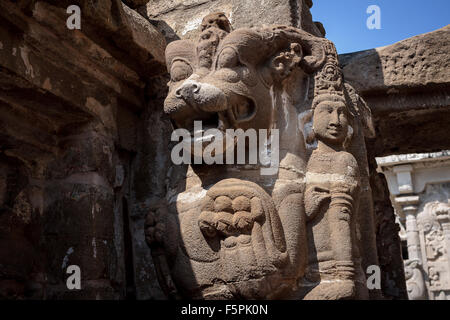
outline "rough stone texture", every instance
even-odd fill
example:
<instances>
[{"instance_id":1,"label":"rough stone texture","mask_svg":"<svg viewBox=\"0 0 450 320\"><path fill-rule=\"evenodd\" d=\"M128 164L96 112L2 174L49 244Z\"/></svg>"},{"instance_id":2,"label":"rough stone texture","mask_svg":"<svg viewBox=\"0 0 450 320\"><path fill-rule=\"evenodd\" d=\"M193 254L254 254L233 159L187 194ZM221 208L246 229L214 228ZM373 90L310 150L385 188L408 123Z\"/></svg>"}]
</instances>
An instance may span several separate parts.
<instances>
[{"instance_id":1,"label":"rough stone texture","mask_svg":"<svg viewBox=\"0 0 450 320\"><path fill-rule=\"evenodd\" d=\"M369 155L371 176L370 184L372 188L376 227L376 238L379 263L382 273L382 291L384 298L396 300L401 299L407 299L407 294L405 280L404 267L402 258L401 243L399 236L400 227L395 222L395 216L394 209L391 202L388 187L384 175L376 171L377 165L374 158Z\"/></svg>"},{"instance_id":2,"label":"rough stone texture","mask_svg":"<svg viewBox=\"0 0 450 320\"><path fill-rule=\"evenodd\" d=\"M439 30L411 38L389 46L352 54L342 55L340 59L346 79L359 90L373 111L374 119L377 130L377 138L371 146L374 156L386 156L392 154L402 154L438 151L447 148L450 144L450 136L447 129L450 124L450 97L449 93L450 81L450 55L450 25ZM416 136L411 140L411 132Z\"/></svg>"},{"instance_id":3,"label":"rough stone texture","mask_svg":"<svg viewBox=\"0 0 450 320\"><path fill-rule=\"evenodd\" d=\"M393 204L402 227L402 237L408 252L404 255L406 279L409 299L414 300L428 299L435 300L450 300L450 257L449 253L450 243L450 159L448 151L436 153L394 156L377 159L380 166L380 170L386 175Z\"/></svg>"},{"instance_id":4,"label":"rough stone texture","mask_svg":"<svg viewBox=\"0 0 450 320\"><path fill-rule=\"evenodd\" d=\"M259 168L231 168L225 172L171 167L169 146L171 125L162 108L167 80L164 51L166 43L182 37L196 39L203 15L221 9L231 21L234 29L275 23L295 26L321 37L320 25L313 23L308 9L312 1L221 1L151 1L139 8L145 1L123 1L138 9L141 15L115 0L95 1L25 1L0 2L0 296L11 298L137 298L142 299L178 297L177 288L197 285L189 283L173 285L173 263L157 245L149 250L144 242L144 221L149 210L156 215L176 212L177 194L191 209L199 203L195 195L207 195L211 200L216 189L230 189L220 184L213 190L212 184L226 178L241 178L240 169L265 191L252 184L238 195L282 194L275 201L277 211L283 203L280 199L289 192L300 194L304 191L295 182L289 191L285 191L270 178L259 179ZM429 152L449 148L448 42L449 26L435 32L415 37L387 47L341 56L345 79L358 89L372 111L377 139L366 139L371 169L369 173L363 132L369 128L362 114L347 150L357 160L360 171L359 205L355 229L362 269L379 262L383 272L382 291L385 298L400 299L406 297L394 217L385 192L385 182L374 172L373 157L401 152ZM281 114L296 116L307 109L299 101L311 101L313 97L303 100L304 87L278 79L290 98L284 101L279 91L274 97L276 106L296 112ZM300 154L307 150L301 161L287 157L282 179L291 181L304 176L311 149L307 142L304 150L294 150ZM303 234L285 219L285 214L302 207L288 196L285 212L280 214L288 253ZM298 122L283 133L282 159L286 156L298 140L300 146L312 123L306 118L300 134L288 130L299 127ZM70 292L66 290L64 265L79 264L84 275L83 290ZM282 78L301 79L303 74L296 67L295 46L273 62L283 62ZM65 26L67 5L79 4L83 14L81 31L68 31ZM149 215L147 219L147 242L161 237L160 231L164 226ZM214 55L206 41L203 63L208 64ZM260 220L243 215L242 223L261 224ZM274 216L270 205L263 210L268 217ZM230 193L229 198L242 204L242 199ZM183 269L188 280L195 270ZM268 118L262 117L258 125L264 127ZM302 265L301 259L294 258L290 263ZM283 117L279 117L277 125L284 127ZM225 292L207 292L211 297ZM378 293L371 291L371 298L379 298ZM301 277L305 269L301 268L296 276ZM179 230L175 228L174 239L179 236ZM408 278L417 276L407 270ZM364 273L357 275L360 284Z\"/></svg>"},{"instance_id":5,"label":"rough stone texture","mask_svg":"<svg viewBox=\"0 0 450 320\"><path fill-rule=\"evenodd\" d=\"M203 120L204 125L223 133L227 129L279 129L280 165L269 175L261 174L262 165L181 165L171 164L165 198L148 214L146 222L146 239L153 252L161 252L155 262L162 288L168 296L203 299L268 299L280 298L303 299L369 299L365 271L368 265L378 264L376 250L371 191L368 185L368 171L364 135L372 137L374 133L370 110L353 88L344 83L334 45L329 41L293 27L275 26L230 31L221 14L211 14L202 19L199 41L181 40L170 43L166 50L167 67L170 73L169 90L163 109L170 116L175 127L184 129L189 135L200 132L194 126L194 120ZM197 137L203 150L193 150L193 157L207 150L206 137ZM214 143L227 147L226 138L215 137ZM370 298L380 298L378 290L371 290ZM216 150L215 156L221 156L225 152ZM271 152L278 153L277 147L273 145Z\"/></svg>"},{"instance_id":6,"label":"rough stone texture","mask_svg":"<svg viewBox=\"0 0 450 320\"><path fill-rule=\"evenodd\" d=\"M312 1L296 0L190 0L151 0L146 7L139 9L141 13L149 18L165 35L169 41L181 38L186 39L195 39L199 34L199 27L204 16L214 12L224 12L227 17L230 21L234 29L272 24L289 25L301 28L316 35L322 35L317 26L313 22L309 9L312 5Z\"/></svg>"},{"instance_id":7,"label":"rough stone texture","mask_svg":"<svg viewBox=\"0 0 450 320\"><path fill-rule=\"evenodd\" d=\"M373 190L382 190L384 177L378 175L375 171L374 157L386 156L394 154L431 152L450 148L450 136L447 131L450 126L450 98L449 53L450 25L439 30L411 38L389 46L340 56L340 61L346 80L358 89L372 111L377 139L367 139L367 147L371 164L371 185ZM389 279L383 286L383 293L387 298L402 299L406 298L403 282L403 274L399 273L398 269L402 262L399 255L391 253L399 251L396 236L387 234L387 230L395 231L399 228L392 213L390 202L386 195L381 196L381 191L374 192L377 227L377 242L379 258L383 270Z\"/></svg>"},{"instance_id":8,"label":"rough stone texture","mask_svg":"<svg viewBox=\"0 0 450 320\"><path fill-rule=\"evenodd\" d=\"M348 81L352 83L362 94L373 91L389 91L392 93L396 93L395 89L402 91L419 86L445 85L450 83L450 76L448 72L450 65L448 58L450 44L444 39L448 39L450 31L450 25L439 30L413 37L399 42L393 45L374 49L357 53L353 53L341 56L341 62L344 66L344 72ZM405 106L392 106L396 108L401 108Z\"/></svg>"},{"instance_id":9,"label":"rough stone texture","mask_svg":"<svg viewBox=\"0 0 450 320\"><path fill-rule=\"evenodd\" d=\"M172 131L172 126L162 107L166 91L167 75L152 79L147 88L149 102L148 107L141 115L138 130L138 152L130 167L133 183L129 186L132 191L129 201L131 209L130 214L132 228L134 267L136 275L136 290L138 299L160 299L167 298L160 289L155 273L153 259L158 259L158 254L149 249L145 242L144 224L147 213L156 207L165 194L167 186L167 179L168 169L171 162L167 143L170 141L170 135Z\"/></svg>"},{"instance_id":10,"label":"rough stone texture","mask_svg":"<svg viewBox=\"0 0 450 320\"><path fill-rule=\"evenodd\" d=\"M143 239L133 241L131 234L143 234L143 224L133 218L132 166L138 146L140 120L139 115L146 107L146 98L162 87L154 78L164 72L164 56L165 40L149 22L120 2L109 1L0 1L0 259L0 298L69 299L98 299L157 298L159 293L153 269L146 268L145 276L140 276L139 262L133 262L133 245L138 246ZM82 290L69 291L66 286L66 268L73 264L81 266ZM68 4L79 4L82 12L81 30L68 30L66 26ZM148 251L139 257L143 260L152 258Z\"/></svg>"}]
</instances>

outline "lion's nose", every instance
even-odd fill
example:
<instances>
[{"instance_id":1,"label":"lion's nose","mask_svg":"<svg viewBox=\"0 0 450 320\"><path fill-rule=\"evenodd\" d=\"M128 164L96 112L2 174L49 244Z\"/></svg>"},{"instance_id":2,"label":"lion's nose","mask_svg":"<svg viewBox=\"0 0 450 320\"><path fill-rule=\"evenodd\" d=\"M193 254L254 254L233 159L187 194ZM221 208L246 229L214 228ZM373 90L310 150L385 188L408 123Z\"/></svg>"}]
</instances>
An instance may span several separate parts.
<instances>
[{"instance_id":1,"label":"lion's nose","mask_svg":"<svg viewBox=\"0 0 450 320\"><path fill-rule=\"evenodd\" d=\"M200 84L196 82L192 81L188 81L190 82L186 82L180 87L175 91L175 96L179 98L187 99L193 96L193 94L198 93L200 90Z\"/></svg>"}]
</instances>

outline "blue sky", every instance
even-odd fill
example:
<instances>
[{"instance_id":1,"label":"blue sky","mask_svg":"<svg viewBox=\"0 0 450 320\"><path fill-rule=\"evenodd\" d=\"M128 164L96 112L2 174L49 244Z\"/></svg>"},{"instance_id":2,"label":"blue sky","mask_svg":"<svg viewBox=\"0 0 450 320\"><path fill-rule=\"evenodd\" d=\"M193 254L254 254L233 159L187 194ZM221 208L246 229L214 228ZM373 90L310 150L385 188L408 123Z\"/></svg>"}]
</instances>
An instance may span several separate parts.
<instances>
[{"instance_id":1,"label":"blue sky","mask_svg":"<svg viewBox=\"0 0 450 320\"><path fill-rule=\"evenodd\" d=\"M450 24L450 0L313 0L314 4L311 10L314 21L319 21L323 23L327 33L326 37L334 42L340 54L345 53L364 50L391 44L416 35L436 30ZM378 5L381 10L381 29L369 30L366 25L367 18L371 15L365 12L370 5Z\"/></svg>"}]
</instances>

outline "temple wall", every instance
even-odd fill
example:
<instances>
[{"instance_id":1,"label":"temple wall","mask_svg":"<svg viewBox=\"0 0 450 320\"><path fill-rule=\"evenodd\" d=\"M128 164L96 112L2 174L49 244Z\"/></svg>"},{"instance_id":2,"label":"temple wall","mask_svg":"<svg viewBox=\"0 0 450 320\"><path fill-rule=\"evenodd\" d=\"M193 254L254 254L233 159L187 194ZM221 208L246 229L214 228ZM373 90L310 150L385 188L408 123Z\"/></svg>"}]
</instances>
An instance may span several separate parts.
<instances>
[{"instance_id":1,"label":"temple wall","mask_svg":"<svg viewBox=\"0 0 450 320\"><path fill-rule=\"evenodd\" d=\"M320 36L321 32L318 27L313 22L309 9L313 4L311 0L277 0L273 1L263 0L251 0L247 1L237 0L188 0L190 1L176 0L167 1L161 0L152 0L144 7L140 7L138 11L149 18L166 37L169 41L181 38L186 39L192 39L199 35L199 27L203 17L210 13L218 11L224 13L230 21L234 29L240 28L274 24L285 25L289 25L301 28L316 35Z\"/></svg>"},{"instance_id":2,"label":"temple wall","mask_svg":"<svg viewBox=\"0 0 450 320\"><path fill-rule=\"evenodd\" d=\"M404 248L403 257L405 261L406 284L407 284L409 299L414 300L426 299L435 300L450 300L450 264L449 247L450 207L449 203L450 195L450 164L448 151L434 153L422 154L414 154L377 158L380 170L387 178L391 198L394 205L396 214L401 227L400 234Z\"/></svg>"},{"instance_id":3,"label":"temple wall","mask_svg":"<svg viewBox=\"0 0 450 320\"><path fill-rule=\"evenodd\" d=\"M448 130L450 123L450 102L448 92L449 85L448 60L448 42L443 42L450 34L450 28L448 26L435 31L410 38L388 46L364 51L341 55L340 60L345 77L363 96L373 113L376 132L376 139L366 139L367 148L371 165L372 188L374 192L377 227L377 243L381 267L390 280L386 282L383 292L385 296L398 297L405 296L403 281L404 273L398 271L402 263L398 254L391 254L399 251L397 235L393 232L401 227L395 221L395 217L389 197L386 191L381 192L380 186L390 184L383 175L376 172L375 157L412 153L433 152L448 149L450 145Z\"/></svg>"},{"instance_id":4,"label":"temple wall","mask_svg":"<svg viewBox=\"0 0 450 320\"><path fill-rule=\"evenodd\" d=\"M133 164L136 160L141 114L147 110L147 97L164 88L155 78L165 72L164 57L165 40L148 21L118 1L102 1L94 4L90 1L22 1L18 4L11 1L1 1L0 6L0 168L0 229L0 298L69 299L122 299L137 296L147 298L158 296L157 282L151 268L146 265L145 278L134 258L136 241L131 238L135 228L133 173ZM67 5L77 3L82 11L81 30L70 30L66 27ZM81 271L82 289L70 291L66 286L68 265L78 265ZM142 278L146 281L146 291L135 292ZM140 253L142 260L151 259L150 252Z\"/></svg>"},{"instance_id":5,"label":"temple wall","mask_svg":"<svg viewBox=\"0 0 450 320\"><path fill-rule=\"evenodd\" d=\"M166 96L168 76L163 53L167 43L180 38L196 38L202 17L213 11L222 10L230 20L234 29L275 23L295 26L322 37L324 32L320 24L314 23L310 13L311 1L261 0L122 1L7 1L0 4L0 298L71 299L166 299L159 285L153 261L159 257L145 244L144 221L147 213L157 207L166 195L170 160L169 140L172 129L169 119L163 112L163 101ZM363 224L364 267L379 263L383 271L382 292L385 298L401 299L406 297L403 267L395 218L383 178L375 170L374 157L396 153L434 151L449 147L449 112L447 47L440 40L450 32L447 28L409 39L395 45L340 57L346 80L353 84L367 101L374 114L377 138L366 140L366 149L356 151L368 154L363 173L364 196L360 211L365 213ZM66 285L68 265L80 265L83 282L81 291L68 291ZM82 14L81 30L68 30L66 7L79 4ZM448 189L446 183L433 187L428 185L422 202L438 201L433 196ZM416 138L410 139L410 131L416 132Z\"/></svg>"}]
</instances>

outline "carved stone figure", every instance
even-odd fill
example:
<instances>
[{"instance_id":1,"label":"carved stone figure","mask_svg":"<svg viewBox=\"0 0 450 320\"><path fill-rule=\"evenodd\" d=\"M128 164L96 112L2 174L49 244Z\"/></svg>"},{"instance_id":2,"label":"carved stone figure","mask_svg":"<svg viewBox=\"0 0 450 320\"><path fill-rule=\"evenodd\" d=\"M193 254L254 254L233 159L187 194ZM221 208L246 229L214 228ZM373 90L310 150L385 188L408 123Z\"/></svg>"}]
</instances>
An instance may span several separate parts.
<instances>
[{"instance_id":1,"label":"carved stone figure","mask_svg":"<svg viewBox=\"0 0 450 320\"><path fill-rule=\"evenodd\" d=\"M432 286L439 287L440 285L440 275L438 271L435 268L431 267L430 269L429 267L428 276L429 274L430 284Z\"/></svg>"},{"instance_id":2,"label":"carved stone figure","mask_svg":"<svg viewBox=\"0 0 450 320\"><path fill-rule=\"evenodd\" d=\"M405 262L405 275L407 286L408 296L410 300L422 300L426 299L427 295L427 291L424 279L421 265L420 261L416 260L409 260Z\"/></svg>"},{"instance_id":3,"label":"carved stone figure","mask_svg":"<svg viewBox=\"0 0 450 320\"><path fill-rule=\"evenodd\" d=\"M428 276L426 281L428 289L428 294L431 299L438 299L443 297L445 300L450 290L450 283L449 279L450 269L448 250L449 245L447 240L450 233L448 227L450 207L449 203L435 202L429 202L424 205L423 211L419 213L417 218L419 231L421 229L421 236L420 243L422 251L423 264Z\"/></svg>"},{"instance_id":4,"label":"carved stone figure","mask_svg":"<svg viewBox=\"0 0 450 320\"><path fill-rule=\"evenodd\" d=\"M426 245L427 258L431 260L435 260L436 259L440 256L445 254L445 238L440 229L436 230L432 230L428 233L427 233L425 237Z\"/></svg>"},{"instance_id":5,"label":"carved stone figure","mask_svg":"<svg viewBox=\"0 0 450 320\"><path fill-rule=\"evenodd\" d=\"M279 133L279 167L274 175L260 175L260 164L174 165L169 171L166 199L147 217L146 238L152 250L162 286L168 295L202 299L269 299L280 298L303 299L312 288L309 298L326 299L367 298L367 289L356 288L355 280L362 275L358 249L359 244L355 234L355 215L359 190L358 166L354 157L342 148L349 128L343 122L331 129L331 118L320 115L330 107L338 115L352 113L356 119L355 128L368 131L372 129L370 111L351 87L344 84L338 65L336 50L331 42L292 27L280 26L232 30L224 15L215 13L204 18L198 43L186 40L174 41L167 46L166 59L171 78L163 110L171 117L174 128L189 129L194 141L200 141L205 152L204 137L196 137L194 121L202 121L203 129L216 129L224 133L227 129L267 129L270 136L276 128ZM326 263L333 278L346 284L341 289L324 289L320 279L305 279L305 273L314 275L317 261ZM312 110L314 110L314 129L320 144L309 162L308 130ZM326 203L326 218L322 210L322 203ZM320 248L313 249L315 243L320 243ZM334 151L333 144L342 146Z\"/></svg>"},{"instance_id":6,"label":"carved stone figure","mask_svg":"<svg viewBox=\"0 0 450 320\"><path fill-rule=\"evenodd\" d=\"M309 160L307 167L305 201L307 219L314 225L311 236L314 240L314 248L310 248L310 262L317 265L318 275L328 276L330 282L321 282L307 297L315 298L332 297L336 299L355 297L355 268L353 260L354 214L354 207L356 203L360 186L358 165L353 155L345 151L343 142L347 139L349 124L349 113L344 95L338 91L330 91L316 96L313 103L313 130L318 143Z\"/></svg>"}]
</instances>

